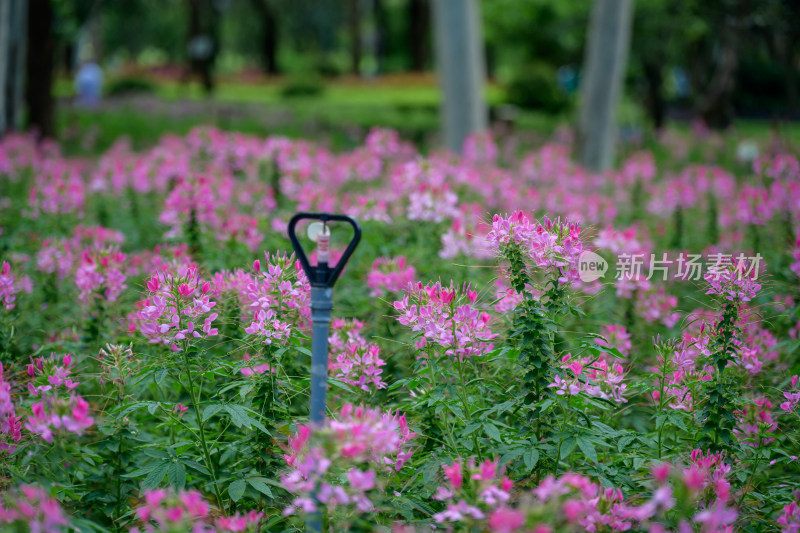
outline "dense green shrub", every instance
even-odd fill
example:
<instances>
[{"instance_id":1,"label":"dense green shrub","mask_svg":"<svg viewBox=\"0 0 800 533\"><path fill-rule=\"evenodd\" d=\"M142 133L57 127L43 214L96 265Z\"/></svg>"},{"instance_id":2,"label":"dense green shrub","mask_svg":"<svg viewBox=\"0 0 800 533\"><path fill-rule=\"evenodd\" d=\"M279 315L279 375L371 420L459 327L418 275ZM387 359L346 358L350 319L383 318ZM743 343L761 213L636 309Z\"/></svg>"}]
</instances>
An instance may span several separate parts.
<instances>
[{"instance_id":1,"label":"dense green shrub","mask_svg":"<svg viewBox=\"0 0 800 533\"><path fill-rule=\"evenodd\" d=\"M559 87L556 78L556 70L550 65L543 63L531 63L517 70L507 85L507 97L509 102L524 108L541 110L547 113L556 114L563 112L569 108L569 99Z\"/></svg>"},{"instance_id":2,"label":"dense green shrub","mask_svg":"<svg viewBox=\"0 0 800 533\"><path fill-rule=\"evenodd\" d=\"M319 96L324 90L324 81L322 77L314 73L303 73L290 76L281 89L281 96L285 98L300 97L310 97Z\"/></svg>"},{"instance_id":3,"label":"dense green shrub","mask_svg":"<svg viewBox=\"0 0 800 533\"><path fill-rule=\"evenodd\" d=\"M154 93L156 90L156 84L152 81L146 78L138 76L123 76L110 81L106 92L108 96L116 96L145 93Z\"/></svg>"}]
</instances>

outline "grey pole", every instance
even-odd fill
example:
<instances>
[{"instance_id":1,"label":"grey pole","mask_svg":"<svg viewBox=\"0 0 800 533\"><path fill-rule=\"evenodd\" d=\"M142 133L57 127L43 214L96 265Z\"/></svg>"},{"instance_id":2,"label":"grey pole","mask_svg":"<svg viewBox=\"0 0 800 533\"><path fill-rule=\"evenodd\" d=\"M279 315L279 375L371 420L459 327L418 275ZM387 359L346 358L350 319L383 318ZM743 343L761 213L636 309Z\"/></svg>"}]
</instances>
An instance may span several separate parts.
<instances>
[{"instance_id":1,"label":"grey pole","mask_svg":"<svg viewBox=\"0 0 800 533\"><path fill-rule=\"evenodd\" d=\"M324 423L326 412L327 375L328 365L328 336L333 304L333 287L342 271L361 239L361 228L357 220L349 216L325 213L298 213L290 220L287 231L293 247L311 285L312 351L310 376L310 405L309 416L313 441L315 428L319 427ZM296 224L303 219L318 220L326 224L332 221L340 221L349 223L353 230L353 237L335 266L331 267L328 262L330 232L326 241L317 239L318 249L318 265L310 266L307 256L296 235ZM315 513L308 513L306 520L306 531L317 533L322 532L322 512L318 509ZM316 488L311 497L317 502Z\"/></svg>"},{"instance_id":2,"label":"grey pole","mask_svg":"<svg viewBox=\"0 0 800 533\"><path fill-rule=\"evenodd\" d=\"M590 23L581 82L581 104L577 140L579 161L587 168L594 171L601 171L611 167L614 161L617 132L617 111L623 88L629 50L633 8L633 0L594 0Z\"/></svg>"},{"instance_id":3,"label":"grey pole","mask_svg":"<svg viewBox=\"0 0 800 533\"><path fill-rule=\"evenodd\" d=\"M11 90L12 97L11 102L12 108L7 115L11 117L10 126L18 130L22 130L23 122L25 81L26 77L28 6L28 0L16 0L13 4L14 18L12 25L12 42L15 43L14 52L13 72L10 76L13 84Z\"/></svg>"},{"instance_id":4,"label":"grey pole","mask_svg":"<svg viewBox=\"0 0 800 533\"><path fill-rule=\"evenodd\" d=\"M486 73L483 38L482 39L480 8L478 0L432 0L437 71L443 95L442 104L443 127L446 147L459 153L467 136L473 133L486 130L488 121L488 113L484 95L484 89Z\"/></svg>"},{"instance_id":5,"label":"grey pole","mask_svg":"<svg viewBox=\"0 0 800 533\"><path fill-rule=\"evenodd\" d=\"M310 419L312 425L320 424L324 421L326 412L326 401L328 354L328 336L333 304L333 292L331 287L321 286L311 286L312 341L311 380Z\"/></svg>"},{"instance_id":6,"label":"grey pole","mask_svg":"<svg viewBox=\"0 0 800 533\"><path fill-rule=\"evenodd\" d=\"M327 371L328 365L328 336L333 304L333 293L331 287L311 285L312 341L310 403L310 422L313 428L320 425L324 422L326 412ZM322 516L319 510L308 515L306 522L306 531L317 533L322 532ZM316 501L316 490L312 496Z\"/></svg>"},{"instance_id":7,"label":"grey pole","mask_svg":"<svg viewBox=\"0 0 800 533\"><path fill-rule=\"evenodd\" d=\"M10 104L8 97L9 93L7 89L8 78L11 70L12 60L10 47L11 17L11 0L0 0L0 137L5 132L8 125L6 121Z\"/></svg>"}]
</instances>

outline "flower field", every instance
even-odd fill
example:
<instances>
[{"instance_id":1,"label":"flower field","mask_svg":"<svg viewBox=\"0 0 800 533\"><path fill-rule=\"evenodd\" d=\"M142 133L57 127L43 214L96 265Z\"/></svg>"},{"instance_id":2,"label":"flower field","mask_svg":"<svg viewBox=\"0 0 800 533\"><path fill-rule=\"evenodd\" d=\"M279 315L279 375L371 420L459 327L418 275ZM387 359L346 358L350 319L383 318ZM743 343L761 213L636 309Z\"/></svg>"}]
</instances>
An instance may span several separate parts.
<instances>
[{"instance_id":1,"label":"flower field","mask_svg":"<svg viewBox=\"0 0 800 533\"><path fill-rule=\"evenodd\" d=\"M9 134L0 143L0 531L300 531L317 519L324 531L480 531L503 532L608 531L800 531L800 339L800 164L787 148L768 147L750 162L738 161L731 139L673 133L662 137L652 151L627 152L617 170L594 175L572 162L568 138L525 149L515 137L470 137L461 156L443 152L422 153L389 130L373 130L356 149L338 153L304 140L256 137L200 127L184 137L165 136L151 149L135 153L123 140L95 159L64 157L56 145ZM364 236L334 289L334 317L330 328L326 422L310 425L311 287L286 234L291 215L303 212L347 213L360 221ZM349 226L332 223L330 262L338 260L351 235ZM304 227L297 230L313 264L317 255Z\"/></svg>"}]
</instances>

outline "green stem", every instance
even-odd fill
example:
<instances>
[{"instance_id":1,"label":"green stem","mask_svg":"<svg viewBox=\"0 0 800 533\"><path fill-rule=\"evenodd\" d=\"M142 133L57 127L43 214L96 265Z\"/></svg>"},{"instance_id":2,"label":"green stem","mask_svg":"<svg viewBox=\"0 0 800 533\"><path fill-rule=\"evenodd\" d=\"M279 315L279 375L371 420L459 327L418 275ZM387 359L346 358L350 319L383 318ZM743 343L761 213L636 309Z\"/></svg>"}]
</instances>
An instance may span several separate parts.
<instances>
[{"instance_id":1,"label":"green stem","mask_svg":"<svg viewBox=\"0 0 800 533\"><path fill-rule=\"evenodd\" d=\"M447 420L447 414L444 409L442 409L441 416L446 435L450 442L451 449L457 454L458 450L452 430ZM436 379L436 374L437 374L435 361L435 357L432 353L428 352L428 361L431 366L431 380L434 390L439 386Z\"/></svg>"},{"instance_id":2,"label":"green stem","mask_svg":"<svg viewBox=\"0 0 800 533\"><path fill-rule=\"evenodd\" d=\"M459 396L462 402L463 409L467 416L467 423L472 419L472 415L468 400L466 393L466 388L463 370L463 363L460 358L456 358L458 372L460 381ZM477 437L473 431L472 440L479 459L481 462L483 459L482 453L477 441Z\"/></svg>"},{"instance_id":3,"label":"green stem","mask_svg":"<svg viewBox=\"0 0 800 533\"><path fill-rule=\"evenodd\" d=\"M205 438L204 425L201 414L192 374L190 367L188 356L188 339L183 350L183 357L185 369L188 378L189 390L191 400L197 421L198 429L198 434L200 441L205 463L211 475L218 506L224 510L224 505L216 476L215 469L207 443Z\"/></svg>"}]
</instances>

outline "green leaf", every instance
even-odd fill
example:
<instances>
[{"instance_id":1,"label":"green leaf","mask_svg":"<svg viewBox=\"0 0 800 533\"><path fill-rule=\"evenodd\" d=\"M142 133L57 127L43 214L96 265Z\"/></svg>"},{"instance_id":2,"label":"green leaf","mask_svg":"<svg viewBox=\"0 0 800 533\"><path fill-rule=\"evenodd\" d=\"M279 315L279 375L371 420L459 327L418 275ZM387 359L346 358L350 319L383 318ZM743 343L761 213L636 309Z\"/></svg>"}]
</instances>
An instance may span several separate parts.
<instances>
[{"instance_id":1,"label":"green leaf","mask_svg":"<svg viewBox=\"0 0 800 533\"><path fill-rule=\"evenodd\" d=\"M526 468L531 470L535 467L539 460L540 456L539 451L535 448L530 448L524 453L523 458Z\"/></svg>"},{"instance_id":2,"label":"green leaf","mask_svg":"<svg viewBox=\"0 0 800 533\"><path fill-rule=\"evenodd\" d=\"M133 478L142 476L151 472L161 463L157 464L152 464L138 469L133 472L121 475L120 477L127 478Z\"/></svg>"},{"instance_id":3,"label":"green leaf","mask_svg":"<svg viewBox=\"0 0 800 533\"><path fill-rule=\"evenodd\" d=\"M618 441L617 447L619 452L622 452L624 448L630 445L637 437L633 435L627 435L622 437Z\"/></svg>"},{"instance_id":4,"label":"green leaf","mask_svg":"<svg viewBox=\"0 0 800 533\"><path fill-rule=\"evenodd\" d=\"M596 450L593 443L583 437L578 437L576 440L578 446L585 456L592 462L597 463L598 461Z\"/></svg>"},{"instance_id":5,"label":"green leaf","mask_svg":"<svg viewBox=\"0 0 800 533\"><path fill-rule=\"evenodd\" d=\"M137 402L130 405L125 406L120 412L116 413L117 418L121 418L130 413L143 407L153 408L154 409L158 406L158 402Z\"/></svg>"},{"instance_id":6,"label":"green leaf","mask_svg":"<svg viewBox=\"0 0 800 533\"><path fill-rule=\"evenodd\" d=\"M185 465L194 470L204 475L209 476L211 475L207 468L199 463L195 461L191 460L184 460Z\"/></svg>"},{"instance_id":7,"label":"green leaf","mask_svg":"<svg viewBox=\"0 0 800 533\"><path fill-rule=\"evenodd\" d=\"M176 463L174 462L168 466L167 471L167 478L170 485L177 488L177 472Z\"/></svg>"},{"instance_id":8,"label":"green leaf","mask_svg":"<svg viewBox=\"0 0 800 533\"><path fill-rule=\"evenodd\" d=\"M248 412L252 413L256 416L258 416L256 413L242 406L234 404L224 404L224 411L228 412L234 425L237 427L244 427L247 429L251 429L255 427L264 433L271 434L262 423L249 416Z\"/></svg>"},{"instance_id":9,"label":"green leaf","mask_svg":"<svg viewBox=\"0 0 800 533\"><path fill-rule=\"evenodd\" d=\"M396 381L392 384L385 390L390 391L392 391L401 387L405 387L403 388L408 389L414 388L409 385L410 386L406 386L406 383L408 383L411 381L408 379L402 379Z\"/></svg>"},{"instance_id":10,"label":"green leaf","mask_svg":"<svg viewBox=\"0 0 800 533\"><path fill-rule=\"evenodd\" d=\"M171 457L166 451L157 449L149 448L144 448L143 453L148 456L158 459L167 459Z\"/></svg>"},{"instance_id":11,"label":"green leaf","mask_svg":"<svg viewBox=\"0 0 800 533\"><path fill-rule=\"evenodd\" d=\"M499 414L503 413L509 409L514 406L517 400L509 400L507 401L499 404L494 407L493 411L494 411Z\"/></svg>"},{"instance_id":12,"label":"green leaf","mask_svg":"<svg viewBox=\"0 0 800 533\"><path fill-rule=\"evenodd\" d=\"M281 489L285 489L285 488L280 482L261 476L254 476L249 478L250 479L257 480L264 483Z\"/></svg>"},{"instance_id":13,"label":"green leaf","mask_svg":"<svg viewBox=\"0 0 800 533\"><path fill-rule=\"evenodd\" d=\"M230 497L234 502L238 502L242 497L246 488L246 481L239 479L230 484L228 488L228 493Z\"/></svg>"},{"instance_id":14,"label":"green leaf","mask_svg":"<svg viewBox=\"0 0 800 533\"><path fill-rule=\"evenodd\" d=\"M219 404L212 404L205 407L202 413L202 421L205 422L216 414L223 409L223 405Z\"/></svg>"},{"instance_id":15,"label":"green leaf","mask_svg":"<svg viewBox=\"0 0 800 533\"><path fill-rule=\"evenodd\" d=\"M508 351L506 355L510 364L515 364L517 359L518 359L520 353L520 349L512 349Z\"/></svg>"},{"instance_id":16,"label":"green leaf","mask_svg":"<svg viewBox=\"0 0 800 533\"><path fill-rule=\"evenodd\" d=\"M328 383L332 386L340 389L350 393L354 393L355 389L348 384L339 380L328 377Z\"/></svg>"},{"instance_id":17,"label":"green leaf","mask_svg":"<svg viewBox=\"0 0 800 533\"><path fill-rule=\"evenodd\" d=\"M575 448L577 443L574 437L570 436L565 439L561 444L560 458L564 459L570 455Z\"/></svg>"},{"instance_id":18,"label":"green leaf","mask_svg":"<svg viewBox=\"0 0 800 533\"><path fill-rule=\"evenodd\" d=\"M239 394L241 400L244 401L246 396L250 393L251 393L254 388L254 384L248 384L240 389Z\"/></svg>"},{"instance_id":19,"label":"green leaf","mask_svg":"<svg viewBox=\"0 0 800 533\"><path fill-rule=\"evenodd\" d=\"M483 425L486 435L495 440L502 443L502 438L499 429L494 425L486 421Z\"/></svg>"},{"instance_id":20,"label":"green leaf","mask_svg":"<svg viewBox=\"0 0 800 533\"><path fill-rule=\"evenodd\" d=\"M464 413L460 406L453 404L448 404L448 407L451 412L459 418L464 419L465 419Z\"/></svg>"},{"instance_id":21,"label":"green leaf","mask_svg":"<svg viewBox=\"0 0 800 533\"><path fill-rule=\"evenodd\" d=\"M247 408L242 408L246 413L250 413L257 418L253 418L248 415L248 419L252 425L258 429L262 432L268 435L272 435L271 434L268 429L257 419L260 415L256 412L251 409Z\"/></svg>"},{"instance_id":22,"label":"green leaf","mask_svg":"<svg viewBox=\"0 0 800 533\"><path fill-rule=\"evenodd\" d=\"M555 403L552 399L548 399L544 401L543 401L539 407L539 411L542 413L546 412L549 408L553 406Z\"/></svg>"},{"instance_id":23,"label":"green leaf","mask_svg":"<svg viewBox=\"0 0 800 533\"><path fill-rule=\"evenodd\" d=\"M522 455L525 450L522 448L515 448L508 451L503 455L501 457L499 461L500 465L506 464L516 459Z\"/></svg>"},{"instance_id":24,"label":"green leaf","mask_svg":"<svg viewBox=\"0 0 800 533\"><path fill-rule=\"evenodd\" d=\"M688 430L685 424L683 416L679 412L674 412L669 415L669 419L672 424L678 428L684 431Z\"/></svg>"},{"instance_id":25,"label":"green leaf","mask_svg":"<svg viewBox=\"0 0 800 533\"><path fill-rule=\"evenodd\" d=\"M312 356L311 351L304 347L300 346L296 346L295 349L300 352L310 357Z\"/></svg>"},{"instance_id":26,"label":"green leaf","mask_svg":"<svg viewBox=\"0 0 800 533\"><path fill-rule=\"evenodd\" d=\"M168 374L168 369L164 368L162 368L155 372L154 378L156 383L156 384L161 385L164 381L166 378Z\"/></svg>"},{"instance_id":27,"label":"green leaf","mask_svg":"<svg viewBox=\"0 0 800 533\"><path fill-rule=\"evenodd\" d=\"M461 436L463 437L468 436L475 432L476 430L480 428L482 424L480 423L473 423L469 425L462 431Z\"/></svg>"},{"instance_id":28,"label":"green leaf","mask_svg":"<svg viewBox=\"0 0 800 533\"><path fill-rule=\"evenodd\" d=\"M226 404L228 405L224 405L224 410L231 416L231 420L233 424L237 427L244 427L250 430L251 426L248 415L246 414L240 405Z\"/></svg>"},{"instance_id":29,"label":"green leaf","mask_svg":"<svg viewBox=\"0 0 800 533\"><path fill-rule=\"evenodd\" d=\"M174 487L178 489L184 488L186 481L186 470L184 466L181 462L173 462L169 467L167 471L167 476L170 484Z\"/></svg>"},{"instance_id":30,"label":"green leaf","mask_svg":"<svg viewBox=\"0 0 800 533\"><path fill-rule=\"evenodd\" d=\"M248 478L247 481L254 489L269 497L273 497L273 493L269 487L265 482L258 478Z\"/></svg>"},{"instance_id":31,"label":"green leaf","mask_svg":"<svg viewBox=\"0 0 800 533\"><path fill-rule=\"evenodd\" d=\"M150 490L156 488L161 482L166 474L171 462L162 462L150 472L142 483L142 487L146 490Z\"/></svg>"}]
</instances>

